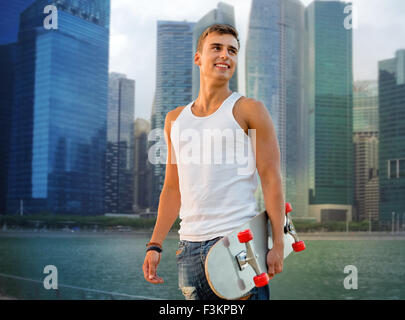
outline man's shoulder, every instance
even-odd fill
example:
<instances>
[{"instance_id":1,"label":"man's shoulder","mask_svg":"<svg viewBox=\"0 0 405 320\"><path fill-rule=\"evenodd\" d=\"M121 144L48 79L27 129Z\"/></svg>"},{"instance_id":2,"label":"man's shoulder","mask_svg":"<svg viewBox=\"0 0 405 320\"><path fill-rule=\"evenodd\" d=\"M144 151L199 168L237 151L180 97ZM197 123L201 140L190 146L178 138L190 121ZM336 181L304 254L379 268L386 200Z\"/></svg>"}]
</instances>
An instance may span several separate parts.
<instances>
[{"instance_id":1,"label":"man's shoulder","mask_svg":"<svg viewBox=\"0 0 405 320\"><path fill-rule=\"evenodd\" d=\"M240 100L240 104L243 109L254 108L260 108L264 107L264 104L260 101L253 98L242 96ZM250 109L249 111L251 111Z\"/></svg>"},{"instance_id":2,"label":"man's shoulder","mask_svg":"<svg viewBox=\"0 0 405 320\"><path fill-rule=\"evenodd\" d=\"M179 115L183 110L186 106L179 106L174 109L168 112L166 116L168 120L175 121Z\"/></svg>"},{"instance_id":3,"label":"man's shoulder","mask_svg":"<svg viewBox=\"0 0 405 320\"><path fill-rule=\"evenodd\" d=\"M248 124L255 118L268 112L267 111L265 105L260 101L253 98L244 97L244 96L238 100L238 107L236 111L237 114L240 114L241 118L245 120Z\"/></svg>"},{"instance_id":4,"label":"man's shoulder","mask_svg":"<svg viewBox=\"0 0 405 320\"><path fill-rule=\"evenodd\" d=\"M186 106L180 106L170 111L166 114L165 127L166 128L167 128L170 132L172 123L175 121L182 111Z\"/></svg>"}]
</instances>

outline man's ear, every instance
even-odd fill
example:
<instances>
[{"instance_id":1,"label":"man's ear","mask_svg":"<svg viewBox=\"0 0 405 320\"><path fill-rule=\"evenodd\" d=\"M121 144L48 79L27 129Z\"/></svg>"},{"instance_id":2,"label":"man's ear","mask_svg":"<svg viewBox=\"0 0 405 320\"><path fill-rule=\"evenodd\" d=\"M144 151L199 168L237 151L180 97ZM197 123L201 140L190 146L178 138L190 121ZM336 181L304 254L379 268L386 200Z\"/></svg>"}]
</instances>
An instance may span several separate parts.
<instances>
[{"instance_id":1,"label":"man's ear","mask_svg":"<svg viewBox=\"0 0 405 320\"><path fill-rule=\"evenodd\" d=\"M199 51L196 51L195 55L194 56L194 63L198 66L202 65L201 64L200 59L201 59L201 55Z\"/></svg>"}]
</instances>

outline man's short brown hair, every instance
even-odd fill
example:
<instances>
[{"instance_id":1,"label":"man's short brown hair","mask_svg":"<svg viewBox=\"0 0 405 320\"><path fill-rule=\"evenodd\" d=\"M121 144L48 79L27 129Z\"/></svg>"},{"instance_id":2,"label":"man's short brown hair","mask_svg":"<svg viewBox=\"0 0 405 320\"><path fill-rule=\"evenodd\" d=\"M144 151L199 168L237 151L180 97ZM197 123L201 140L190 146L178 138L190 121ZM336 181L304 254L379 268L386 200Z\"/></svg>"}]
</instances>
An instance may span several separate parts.
<instances>
[{"instance_id":1,"label":"man's short brown hair","mask_svg":"<svg viewBox=\"0 0 405 320\"><path fill-rule=\"evenodd\" d=\"M238 37L238 33L236 29L232 26L228 24L213 24L205 29L201 34L198 40L197 47L197 51L202 52L202 49L203 43L208 34L216 32L220 34L229 34L233 36L234 36L238 43L238 51L240 47L240 42Z\"/></svg>"}]
</instances>

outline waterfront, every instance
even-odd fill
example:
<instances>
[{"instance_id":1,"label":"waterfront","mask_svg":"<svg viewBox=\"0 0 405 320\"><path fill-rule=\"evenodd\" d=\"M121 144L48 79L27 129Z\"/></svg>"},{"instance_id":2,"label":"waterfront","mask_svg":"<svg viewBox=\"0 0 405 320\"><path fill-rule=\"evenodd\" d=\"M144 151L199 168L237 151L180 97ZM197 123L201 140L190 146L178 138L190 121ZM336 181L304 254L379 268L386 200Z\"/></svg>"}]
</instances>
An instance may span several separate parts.
<instances>
[{"instance_id":1,"label":"waterfront","mask_svg":"<svg viewBox=\"0 0 405 320\"><path fill-rule=\"evenodd\" d=\"M164 244L164 251L158 273L166 282L161 285L151 285L143 279L142 268L145 244L149 238L149 233L58 232L0 231L0 295L13 297L20 299L183 299L177 285L177 269L175 255L177 243L177 234L171 233ZM307 250L301 253L294 254L285 261L283 273L276 276L271 282L271 299L405 299L405 237L401 235L357 233L359 234L332 233L330 234L302 234L301 238L306 241ZM45 265L55 265L58 270L59 290L45 290L42 283L46 276L43 272ZM349 275L344 273L344 268L351 265L358 269L358 290L348 290L344 288L343 281Z\"/></svg>"}]
</instances>

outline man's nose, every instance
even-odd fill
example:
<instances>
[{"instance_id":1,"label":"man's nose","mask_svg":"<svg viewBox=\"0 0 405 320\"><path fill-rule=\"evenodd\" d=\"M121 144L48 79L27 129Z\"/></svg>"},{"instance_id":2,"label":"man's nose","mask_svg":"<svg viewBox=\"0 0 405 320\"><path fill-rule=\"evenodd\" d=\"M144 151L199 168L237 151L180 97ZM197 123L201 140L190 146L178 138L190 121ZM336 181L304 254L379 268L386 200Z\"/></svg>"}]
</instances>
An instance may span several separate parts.
<instances>
[{"instance_id":1,"label":"man's nose","mask_svg":"<svg viewBox=\"0 0 405 320\"><path fill-rule=\"evenodd\" d=\"M220 54L220 57L224 59L227 59L229 56L228 51L226 48L222 50Z\"/></svg>"}]
</instances>

